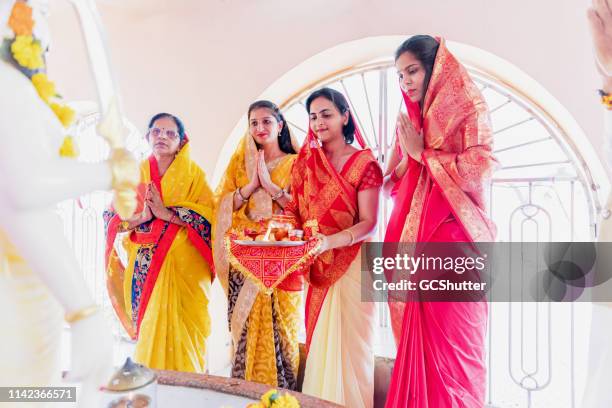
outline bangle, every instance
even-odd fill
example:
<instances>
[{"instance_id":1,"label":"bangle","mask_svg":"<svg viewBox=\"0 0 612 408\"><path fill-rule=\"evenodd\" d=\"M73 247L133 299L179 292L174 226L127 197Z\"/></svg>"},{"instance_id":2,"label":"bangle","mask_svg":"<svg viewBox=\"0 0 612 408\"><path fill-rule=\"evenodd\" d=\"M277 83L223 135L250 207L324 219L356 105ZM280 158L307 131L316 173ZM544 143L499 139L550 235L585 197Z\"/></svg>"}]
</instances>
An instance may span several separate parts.
<instances>
[{"instance_id":1,"label":"bangle","mask_svg":"<svg viewBox=\"0 0 612 408\"><path fill-rule=\"evenodd\" d=\"M175 223L176 219L176 214L175 212L171 210L172 211L172 215L169 220L170 223Z\"/></svg>"},{"instance_id":2,"label":"bangle","mask_svg":"<svg viewBox=\"0 0 612 408\"><path fill-rule=\"evenodd\" d=\"M271 195L271 199L275 201L279 199L285 194L285 190L283 189L281 189L278 193L272 196Z\"/></svg>"},{"instance_id":3,"label":"bangle","mask_svg":"<svg viewBox=\"0 0 612 408\"><path fill-rule=\"evenodd\" d=\"M612 95L606 92L602 89L598 90L598 91L601 98L601 102L607 110L612 110Z\"/></svg>"},{"instance_id":4,"label":"bangle","mask_svg":"<svg viewBox=\"0 0 612 408\"><path fill-rule=\"evenodd\" d=\"M94 314L98 311L98 305L90 305L92 306L85 307L76 311L65 314L65 322L72 324L84 319Z\"/></svg>"},{"instance_id":5,"label":"bangle","mask_svg":"<svg viewBox=\"0 0 612 408\"><path fill-rule=\"evenodd\" d=\"M343 231L345 231L349 234L350 238L350 242L349 242L348 246L352 246L354 244L355 238L353 232L348 229L347 229Z\"/></svg>"},{"instance_id":6,"label":"bangle","mask_svg":"<svg viewBox=\"0 0 612 408\"><path fill-rule=\"evenodd\" d=\"M247 202L248 200L248 198L245 198L242 194L239 186L236 190L236 192L238 195L239 199L243 202Z\"/></svg>"}]
</instances>

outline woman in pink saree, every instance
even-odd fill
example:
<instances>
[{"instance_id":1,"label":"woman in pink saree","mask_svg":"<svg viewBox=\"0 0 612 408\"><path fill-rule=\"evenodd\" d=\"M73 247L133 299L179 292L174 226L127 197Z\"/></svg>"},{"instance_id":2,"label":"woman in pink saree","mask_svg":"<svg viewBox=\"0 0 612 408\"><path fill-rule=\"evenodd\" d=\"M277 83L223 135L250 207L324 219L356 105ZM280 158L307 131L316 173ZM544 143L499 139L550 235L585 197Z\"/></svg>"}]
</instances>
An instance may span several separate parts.
<instances>
[{"instance_id":1,"label":"woman in pink saree","mask_svg":"<svg viewBox=\"0 0 612 408\"><path fill-rule=\"evenodd\" d=\"M495 240L495 227L485 213L486 186L497 164L492 154L492 134L487 105L465 69L447 49L444 41L420 34L405 41L396 52L396 66L408 115L400 113L397 129L397 143L386 173L384 189L394 200L395 204L386 232L385 242L490 242ZM409 302L389 302L393 329L398 351L386 404L387 408L475 408L484 406L486 377L485 356L485 338L488 309L485 301L463 302Z\"/></svg>"}]
</instances>

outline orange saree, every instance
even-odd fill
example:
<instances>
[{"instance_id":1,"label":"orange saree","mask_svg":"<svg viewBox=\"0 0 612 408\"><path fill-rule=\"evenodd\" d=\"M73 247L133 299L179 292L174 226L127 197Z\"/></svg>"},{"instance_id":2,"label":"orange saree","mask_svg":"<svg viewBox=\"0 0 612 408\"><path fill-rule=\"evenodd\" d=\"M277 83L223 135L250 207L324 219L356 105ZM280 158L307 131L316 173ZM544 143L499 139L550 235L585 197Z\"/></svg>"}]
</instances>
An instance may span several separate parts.
<instances>
[{"instance_id":1,"label":"orange saree","mask_svg":"<svg viewBox=\"0 0 612 408\"><path fill-rule=\"evenodd\" d=\"M295 217L295 223L305 229L307 236L319 232L325 235L331 235L354 225L358 219L357 194L363 181L372 175L373 168L380 170L379 166L370 149L364 149L352 155L340 173L330 164L314 134L310 131L305 144L299 153L292 172L292 190L295 198L286 209L286 213ZM349 247L336 248L319 255L311 267L306 277L309 284L306 303L306 317L307 346L308 348L327 289L343 276L358 254L361 243L356 243ZM360 143L364 146L363 138L359 137Z\"/></svg>"},{"instance_id":2,"label":"orange saree","mask_svg":"<svg viewBox=\"0 0 612 408\"><path fill-rule=\"evenodd\" d=\"M373 388L374 360L372 346L373 340L374 304L361 301L360 242L351 246L334 249L320 254L305 275L309 284L306 299L306 343L308 352L302 392L351 407L371 407L373 402ZM352 155L339 172L328 161L317 139L311 131L294 165L292 177L293 202L285 209L305 231L306 236L319 232L325 235L331 235L354 225L359 221L358 192L371 188L379 188L382 184L382 172L370 149L359 150ZM364 146L361 136L356 134L358 142Z\"/></svg>"}]
</instances>

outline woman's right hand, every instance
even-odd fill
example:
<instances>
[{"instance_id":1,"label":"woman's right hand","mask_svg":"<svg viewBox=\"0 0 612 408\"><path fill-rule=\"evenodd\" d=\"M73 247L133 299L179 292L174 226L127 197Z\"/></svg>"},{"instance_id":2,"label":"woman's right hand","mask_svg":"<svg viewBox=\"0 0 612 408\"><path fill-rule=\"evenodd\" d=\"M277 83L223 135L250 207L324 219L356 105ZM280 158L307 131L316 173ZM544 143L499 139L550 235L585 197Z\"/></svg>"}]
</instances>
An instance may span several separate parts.
<instances>
[{"instance_id":1,"label":"woman's right hand","mask_svg":"<svg viewBox=\"0 0 612 408\"><path fill-rule=\"evenodd\" d=\"M401 150L402 150L403 158L411 157L418 162L421 162L421 155L424 149L424 143L423 138L419 132L414 127L407 114L400 112L398 116L397 127L397 135Z\"/></svg>"},{"instance_id":2,"label":"woman's right hand","mask_svg":"<svg viewBox=\"0 0 612 408\"><path fill-rule=\"evenodd\" d=\"M153 215L150 207L145 203L144 209L140 216L140 221L141 225L143 223L150 222L153 217Z\"/></svg>"},{"instance_id":3,"label":"woman's right hand","mask_svg":"<svg viewBox=\"0 0 612 408\"><path fill-rule=\"evenodd\" d=\"M259 178L258 165L254 170L250 180L246 187L248 187L251 193L261 186L261 183Z\"/></svg>"},{"instance_id":4,"label":"woman's right hand","mask_svg":"<svg viewBox=\"0 0 612 408\"><path fill-rule=\"evenodd\" d=\"M253 170L251 177L248 183L242 187L240 187L240 192L241 196L247 199L253 194L255 190L261 186L261 184L258 173L258 167L256 166Z\"/></svg>"},{"instance_id":5,"label":"woman's right hand","mask_svg":"<svg viewBox=\"0 0 612 408\"><path fill-rule=\"evenodd\" d=\"M403 160L407 160L409 156L410 149L409 136L405 129L401 111L397 118L396 129L396 134L397 144L399 145Z\"/></svg>"}]
</instances>

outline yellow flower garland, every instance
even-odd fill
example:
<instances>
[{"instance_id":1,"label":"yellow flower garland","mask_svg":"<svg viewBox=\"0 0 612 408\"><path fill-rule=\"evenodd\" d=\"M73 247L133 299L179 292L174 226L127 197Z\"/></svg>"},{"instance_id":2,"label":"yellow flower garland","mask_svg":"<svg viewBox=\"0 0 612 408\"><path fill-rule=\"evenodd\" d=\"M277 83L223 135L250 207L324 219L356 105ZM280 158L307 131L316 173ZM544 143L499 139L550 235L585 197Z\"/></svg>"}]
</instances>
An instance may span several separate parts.
<instances>
[{"instance_id":1,"label":"yellow flower garland","mask_svg":"<svg viewBox=\"0 0 612 408\"><path fill-rule=\"evenodd\" d=\"M32 76L31 81L40 97L47 103L49 103L50 99L56 96L55 84L49 80L46 74L41 72L42 73L37 73Z\"/></svg>"},{"instance_id":2,"label":"yellow flower garland","mask_svg":"<svg viewBox=\"0 0 612 408\"><path fill-rule=\"evenodd\" d=\"M34 40L32 36L25 36L17 35L11 46L11 51L13 56L19 65L30 70L34 70L44 68L43 51L39 42Z\"/></svg>"},{"instance_id":3,"label":"yellow flower garland","mask_svg":"<svg viewBox=\"0 0 612 408\"><path fill-rule=\"evenodd\" d=\"M66 105L62 105L54 102L51 102L49 105L59 120L65 128L69 127L73 123L74 119L75 113L73 109Z\"/></svg>"},{"instance_id":4,"label":"yellow flower garland","mask_svg":"<svg viewBox=\"0 0 612 408\"><path fill-rule=\"evenodd\" d=\"M8 24L15 36L10 46L12 56L18 65L30 71L41 70L45 68L44 57L44 52L39 41L32 36L32 29L35 23L32 19L32 8L24 1L18 0L13 7ZM44 72L37 72L32 75L28 75L39 96L52 110L65 129L74 122L75 112L67 105L53 102L52 98L58 98L54 82L50 81ZM66 135L59 150L59 156L74 158L79 155L72 136Z\"/></svg>"},{"instance_id":5,"label":"yellow flower garland","mask_svg":"<svg viewBox=\"0 0 612 408\"><path fill-rule=\"evenodd\" d=\"M246 408L300 408L300 404L298 400L293 396L286 393L282 395L275 389L271 389L264 394L259 402L250 404Z\"/></svg>"}]
</instances>

